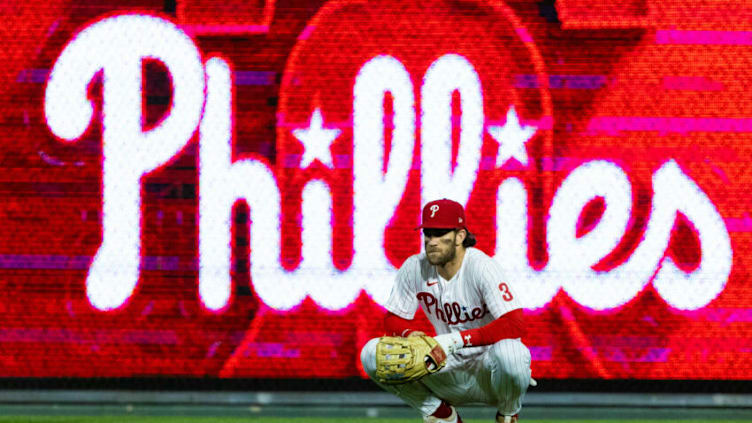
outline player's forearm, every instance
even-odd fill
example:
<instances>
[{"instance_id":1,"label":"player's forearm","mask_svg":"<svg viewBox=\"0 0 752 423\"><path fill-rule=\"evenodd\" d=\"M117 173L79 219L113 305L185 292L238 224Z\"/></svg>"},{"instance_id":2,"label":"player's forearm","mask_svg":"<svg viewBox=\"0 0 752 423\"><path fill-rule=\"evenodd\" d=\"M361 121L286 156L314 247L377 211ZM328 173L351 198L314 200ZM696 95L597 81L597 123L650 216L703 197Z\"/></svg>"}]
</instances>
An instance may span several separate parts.
<instances>
[{"instance_id":1,"label":"player's forearm","mask_svg":"<svg viewBox=\"0 0 752 423\"><path fill-rule=\"evenodd\" d=\"M490 323L480 328L467 330L461 332L465 346L474 346L491 345L503 339L513 339L523 337L526 333L526 328L523 313L521 309L516 309L507 313Z\"/></svg>"},{"instance_id":2,"label":"player's forearm","mask_svg":"<svg viewBox=\"0 0 752 423\"><path fill-rule=\"evenodd\" d=\"M520 338L526 334L524 316L521 309L517 309L507 313L490 323L482 327L458 332L454 332L437 336L436 340L449 355L458 349L470 346L480 346L493 344L503 339L509 339Z\"/></svg>"},{"instance_id":3,"label":"player's forearm","mask_svg":"<svg viewBox=\"0 0 752 423\"><path fill-rule=\"evenodd\" d=\"M407 336L416 329L411 328L415 322L412 320L405 319L389 311L385 317L384 324L386 334L392 336Z\"/></svg>"}]
</instances>

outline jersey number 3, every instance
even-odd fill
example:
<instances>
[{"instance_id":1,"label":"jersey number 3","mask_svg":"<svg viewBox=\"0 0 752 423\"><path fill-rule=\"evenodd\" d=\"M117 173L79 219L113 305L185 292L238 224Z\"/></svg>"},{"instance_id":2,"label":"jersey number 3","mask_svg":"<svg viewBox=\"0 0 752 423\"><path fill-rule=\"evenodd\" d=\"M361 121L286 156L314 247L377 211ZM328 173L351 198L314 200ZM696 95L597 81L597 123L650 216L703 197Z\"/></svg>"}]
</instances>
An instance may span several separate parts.
<instances>
[{"instance_id":1,"label":"jersey number 3","mask_svg":"<svg viewBox=\"0 0 752 423\"><path fill-rule=\"evenodd\" d=\"M506 283L502 283L499 285L499 289L502 293L502 298L506 301L511 301L513 298L513 296L509 289L508 285Z\"/></svg>"}]
</instances>

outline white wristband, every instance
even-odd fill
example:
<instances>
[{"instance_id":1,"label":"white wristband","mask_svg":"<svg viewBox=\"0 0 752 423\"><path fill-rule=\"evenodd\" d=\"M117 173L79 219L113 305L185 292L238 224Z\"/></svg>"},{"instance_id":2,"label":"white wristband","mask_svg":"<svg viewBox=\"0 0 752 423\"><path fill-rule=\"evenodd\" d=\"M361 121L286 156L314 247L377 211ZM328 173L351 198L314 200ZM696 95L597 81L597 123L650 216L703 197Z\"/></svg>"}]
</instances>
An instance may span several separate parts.
<instances>
[{"instance_id":1,"label":"white wristband","mask_svg":"<svg viewBox=\"0 0 752 423\"><path fill-rule=\"evenodd\" d=\"M460 332L451 332L444 334L438 335L434 338L437 342L442 348L447 355L453 354L457 350L465 346Z\"/></svg>"}]
</instances>

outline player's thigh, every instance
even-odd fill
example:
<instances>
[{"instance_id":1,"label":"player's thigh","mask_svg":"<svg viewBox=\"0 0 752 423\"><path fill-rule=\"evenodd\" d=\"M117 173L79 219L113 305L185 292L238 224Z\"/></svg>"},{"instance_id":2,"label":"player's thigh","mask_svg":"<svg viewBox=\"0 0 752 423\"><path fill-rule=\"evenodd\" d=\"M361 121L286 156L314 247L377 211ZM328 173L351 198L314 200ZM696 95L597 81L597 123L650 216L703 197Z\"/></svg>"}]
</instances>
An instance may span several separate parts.
<instances>
[{"instance_id":1,"label":"player's thigh","mask_svg":"<svg viewBox=\"0 0 752 423\"><path fill-rule=\"evenodd\" d=\"M529 350L519 339L504 339L494 344L480 356L478 361L474 363L478 374L480 385L488 395L495 396L499 399L509 399L523 396L527 389L531 375L531 355Z\"/></svg>"},{"instance_id":2,"label":"player's thigh","mask_svg":"<svg viewBox=\"0 0 752 423\"><path fill-rule=\"evenodd\" d=\"M443 399L454 405L458 405L474 403L491 403L492 400L481 386L483 376L475 372L468 368L455 368L450 370L427 376L420 381L439 398ZM484 377L487 381L488 376Z\"/></svg>"},{"instance_id":3,"label":"player's thigh","mask_svg":"<svg viewBox=\"0 0 752 423\"><path fill-rule=\"evenodd\" d=\"M481 357L481 365L491 370L501 378L510 378L524 382L526 388L530 376L531 354L528 348L518 339L504 339L491 346Z\"/></svg>"}]
</instances>

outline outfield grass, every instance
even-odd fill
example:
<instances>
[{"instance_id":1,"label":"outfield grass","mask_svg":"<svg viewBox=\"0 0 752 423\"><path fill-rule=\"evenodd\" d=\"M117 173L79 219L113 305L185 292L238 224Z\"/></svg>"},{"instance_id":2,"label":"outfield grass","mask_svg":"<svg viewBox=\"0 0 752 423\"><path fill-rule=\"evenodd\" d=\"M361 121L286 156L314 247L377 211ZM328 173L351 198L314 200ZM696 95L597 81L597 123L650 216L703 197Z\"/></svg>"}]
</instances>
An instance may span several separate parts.
<instances>
[{"instance_id":1,"label":"outfield grass","mask_svg":"<svg viewBox=\"0 0 752 423\"><path fill-rule=\"evenodd\" d=\"M58 417L44 416L0 416L0 423L247 423L251 422L256 423L420 423L420 419L414 418L410 419L396 418L352 418L348 417L328 418L313 417L309 418L303 417L298 418L262 417L227 418L187 417L183 416L177 417L127 416L62 416ZM609 420L584 420L588 423L669 423L709 421L713 423L739 423L750 422L750 420L636 420ZM521 423L582 423L583 420L526 420L521 420ZM491 423L491 420L469 419L464 423Z\"/></svg>"}]
</instances>

